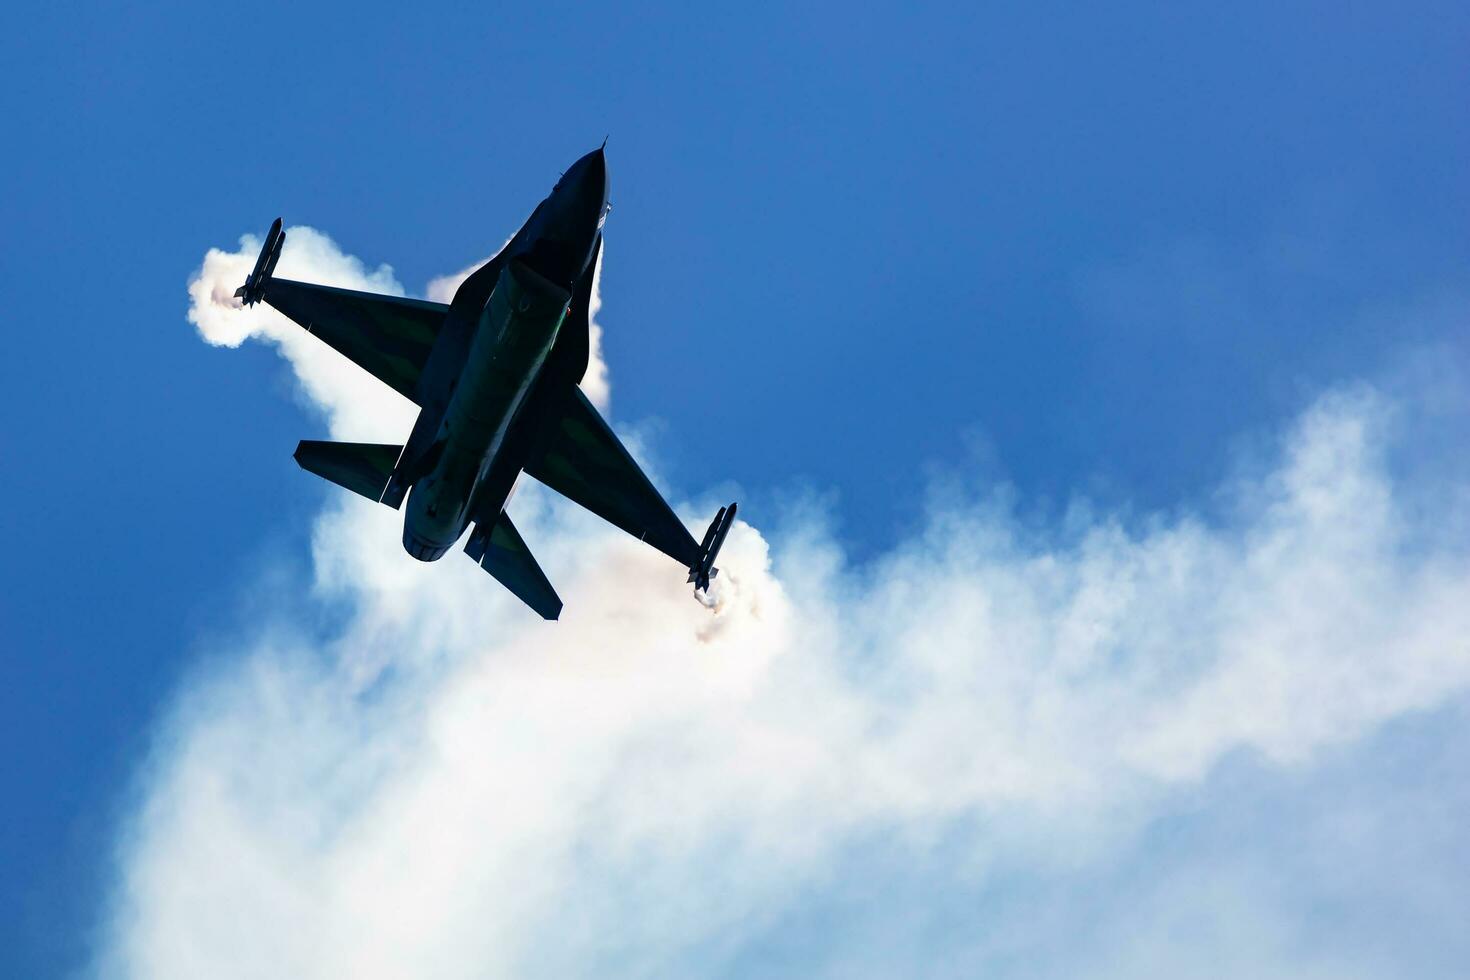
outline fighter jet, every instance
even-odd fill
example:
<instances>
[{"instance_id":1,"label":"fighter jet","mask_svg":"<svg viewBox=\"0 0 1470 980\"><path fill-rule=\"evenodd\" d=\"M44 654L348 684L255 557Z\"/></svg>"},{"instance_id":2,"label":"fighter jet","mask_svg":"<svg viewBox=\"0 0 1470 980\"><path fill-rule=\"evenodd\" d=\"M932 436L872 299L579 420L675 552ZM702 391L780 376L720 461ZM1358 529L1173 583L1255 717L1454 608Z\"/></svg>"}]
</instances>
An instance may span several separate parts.
<instances>
[{"instance_id":1,"label":"fighter jet","mask_svg":"<svg viewBox=\"0 0 1470 980\"><path fill-rule=\"evenodd\" d=\"M542 617L558 619L563 604L504 509L523 472L681 563L697 590L707 590L717 571L713 563L736 515L736 504L721 508L701 540L696 541L579 387L589 361L589 301L608 208L608 184L602 147L575 161L501 251L465 279L448 305L281 279L273 275L285 237L279 217L272 225L253 270L235 295L249 306L263 300L421 408L404 445L301 441L294 456L301 467L355 493L397 509L406 501L402 544L411 556L425 562L439 559L473 526L463 551Z\"/></svg>"}]
</instances>

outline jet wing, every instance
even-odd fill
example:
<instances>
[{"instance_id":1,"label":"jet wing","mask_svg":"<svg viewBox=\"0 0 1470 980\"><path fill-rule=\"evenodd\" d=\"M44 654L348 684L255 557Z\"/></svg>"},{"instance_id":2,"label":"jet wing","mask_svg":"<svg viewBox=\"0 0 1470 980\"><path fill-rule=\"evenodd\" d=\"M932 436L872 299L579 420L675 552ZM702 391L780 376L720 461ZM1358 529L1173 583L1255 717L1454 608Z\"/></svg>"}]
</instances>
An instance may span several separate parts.
<instances>
[{"instance_id":1,"label":"jet wing","mask_svg":"<svg viewBox=\"0 0 1470 980\"><path fill-rule=\"evenodd\" d=\"M524 470L533 478L690 568L701 559L702 549L578 386L572 385L570 396L558 399L556 419L547 421L544 439Z\"/></svg>"},{"instance_id":2,"label":"jet wing","mask_svg":"<svg viewBox=\"0 0 1470 980\"><path fill-rule=\"evenodd\" d=\"M368 293L271 277L265 281L259 297L410 400L418 404L417 387L419 378L433 348L449 306L428 301Z\"/></svg>"}]
</instances>

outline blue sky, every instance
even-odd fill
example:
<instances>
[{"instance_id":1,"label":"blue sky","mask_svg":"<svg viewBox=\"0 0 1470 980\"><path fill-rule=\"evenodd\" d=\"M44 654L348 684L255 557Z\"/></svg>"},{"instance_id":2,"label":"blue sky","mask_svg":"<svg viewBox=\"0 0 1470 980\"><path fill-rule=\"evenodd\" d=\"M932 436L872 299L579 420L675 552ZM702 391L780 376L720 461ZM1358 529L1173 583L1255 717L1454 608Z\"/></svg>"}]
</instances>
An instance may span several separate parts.
<instances>
[{"instance_id":1,"label":"blue sky","mask_svg":"<svg viewBox=\"0 0 1470 980\"><path fill-rule=\"evenodd\" d=\"M320 659L361 628L372 582L314 590L337 497L296 470L290 451L352 406L310 403L272 346L209 347L188 322L186 284L211 246L230 250L276 216L319 229L372 269L385 262L410 293L496 249L572 159L607 135L613 200L601 294L614 419L634 429L676 499L706 501L733 489L776 557L773 583L846 625L864 617L832 596L879 598L958 558L915 545L952 517L1033 542L1087 540L1100 513L1140 540L1189 514L1228 541L1253 541L1251 474L1287 472L1324 393L1368 383L1408 427L1383 443L1392 499L1410 517L1457 515L1465 428L1453 395L1423 401L1422 371L1466 365L1470 133L1462 110L1470 14L1449 4L1172 5L1086 11L1067 5L841 7L772 5L701 17L682 4L599 13L545 3L469 10L276 6L24 9L3 44L7 244L0 270L12 348L0 365L5 416L3 618L0 973L45 976L86 968L116 951L118 883L135 870L125 831L168 782L170 745L188 744L197 678L259 656L262 622ZM955 877L947 847L985 855L1008 840L964 829L999 817L984 794L951 804L920 861L895 842L915 831L886 807L795 879L736 889L782 925L692 927L661 962L798 974L840 968L823 935L889 936L871 962L1025 964L1045 944L1049 971L1145 954L1016 938L1016 950L952 949L934 937L1038 903L1063 923L1088 889L1167 895L1156 840L1192 857L1271 829L1270 816L1325 799L1369 809L1353 782L1400 778L1381 762L1404 743L1465 744L1464 696L1451 681L1365 719L1333 723L1355 751L1313 737L1292 748L1259 731L1192 770L1185 790L1150 786L1104 807L1130 813L1103 831L1055 831L1084 853L1064 872L1029 865ZM1420 596L1426 567L1463 567L1464 544L1427 535L1371 548L1394 555L1380 582ZM1284 920L1310 905L1319 946L1329 946L1378 912L1329 884L1323 894L1278 894ZM1413 868L1465 861L1464 835L1424 833L1439 849L1411 854ZM800 568L813 510L842 569ZM1244 785L1249 807L1191 815L1189 796ZM873 627L847 648L879 662L907 642ZM1329 402L1374 445L1379 409ZM1415 782L1413 818L1429 820L1444 793ZM1381 932L1385 964L1414 930L1387 923ZM587 884L588 922L604 922L602 891ZM887 888L910 897L911 920L892 917ZM1453 972L1428 943L1420 975ZM999 485L1012 503L1002 520L984 509ZM1299 935L1260 954L1288 964ZM424 666L415 691L447 682ZM981 591L1020 580L976 574ZM1268 866L1275 840L1243 865ZM1464 752L1442 757L1449 783Z\"/></svg>"}]
</instances>

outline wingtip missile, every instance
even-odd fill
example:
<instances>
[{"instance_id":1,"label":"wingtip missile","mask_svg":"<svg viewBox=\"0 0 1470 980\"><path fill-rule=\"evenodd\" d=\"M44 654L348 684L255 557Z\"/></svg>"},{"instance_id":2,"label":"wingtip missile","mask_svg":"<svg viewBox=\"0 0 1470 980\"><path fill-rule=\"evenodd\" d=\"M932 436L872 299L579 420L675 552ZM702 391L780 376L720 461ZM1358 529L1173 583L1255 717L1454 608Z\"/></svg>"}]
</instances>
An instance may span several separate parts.
<instances>
[{"instance_id":1,"label":"wingtip missile","mask_svg":"<svg viewBox=\"0 0 1470 980\"><path fill-rule=\"evenodd\" d=\"M732 525L737 512L737 504L732 502L728 507L721 507L706 531L699 547L699 555L690 567L688 581L695 585L696 590L707 591L711 580L717 576L718 570L713 564Z\"/></svg>"},{"instance_id":2,"label":"wingtip missile","mask_svg":"<svg viewBox=\"0 0 1470 980\"><path fill-rule=\"evenodd\" d=\"M245 305L252 306L263 298L266 284L272 275L279 259L285 237L282 227L282 218L278 217L273 223L267 235L254 268L242 286L237 289L234 295L242 300Z\"/></svg>"}]
</instances>

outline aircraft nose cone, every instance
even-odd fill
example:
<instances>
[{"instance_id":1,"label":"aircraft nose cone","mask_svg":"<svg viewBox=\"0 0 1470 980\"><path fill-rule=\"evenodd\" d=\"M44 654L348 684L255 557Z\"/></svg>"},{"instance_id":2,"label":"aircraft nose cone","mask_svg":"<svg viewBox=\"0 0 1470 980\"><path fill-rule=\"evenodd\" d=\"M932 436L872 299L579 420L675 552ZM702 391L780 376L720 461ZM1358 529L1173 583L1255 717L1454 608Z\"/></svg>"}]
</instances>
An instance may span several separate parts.
<instances>
[{"instance_id":1,"label":"aircraft nose cone","mask_svg":"<svg viewBox=\"0 0 1470 980\"><path fill-rule=\"evenodd\" d=\"M568 182L575 190L577 196L584 200L596 199L599 206L606 201L606 162L603 148L599 147L576 161L568 172Z\"/></svg>"},{"instance_id":2,"label":"aircraft nose cone","mask_svg":"<svg viewBox=\"0 0 1470 980\"><path fill-rule=\"evenodd\" d=\"M605 155L604 148L599 147L586 154L577 161L575 166L585 167L589 170L605 168Z\"/></svg>"},{"instance_id":3,"label":"aircraft nose cone","mask_svg":"<svg viewBox=\"0 0 1470 980\"><path fill-rule=\"evenodd\" d=\"M606 209L608 184L604 151L599 147L575 161L562 175L535 220L534 241L524 257L532 267L554 282L571 284L581 275L592 256Z\"/></svg>"},{"instance_id":4,"label":"aircraft nose cone","mask_svg":"<svg viewBox=\"0 0 1470 980\"><path fill-rule=\"evenodd\" d=\"M576 161L565 175L561 189L561 206L568 227L577 229L576 238L585 238L586 254L590 255L591 245L607 207L608 185L604 148L599 147Z\"/></svg>"}]
</instances>

